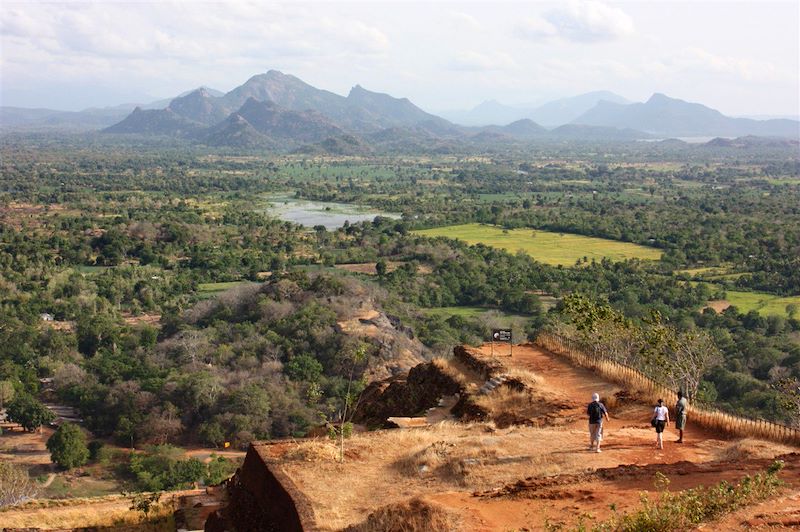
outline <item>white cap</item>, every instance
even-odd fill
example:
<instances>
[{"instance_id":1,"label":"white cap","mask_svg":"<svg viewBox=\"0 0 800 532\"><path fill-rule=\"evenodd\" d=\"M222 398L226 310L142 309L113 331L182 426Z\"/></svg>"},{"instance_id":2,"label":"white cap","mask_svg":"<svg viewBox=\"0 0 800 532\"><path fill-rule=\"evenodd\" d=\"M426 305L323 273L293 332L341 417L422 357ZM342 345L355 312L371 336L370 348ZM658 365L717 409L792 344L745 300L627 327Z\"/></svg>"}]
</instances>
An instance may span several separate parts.
<instances>
[{"instance_id":1,"label":"white cap","mask_svg":"<svg viewBox=\"0 0 800 532\"><path fill-rule=\"evenodd\" d=\"M593 393L592 397L592 401L599 401L600 396L599 395L598 393Z\"/></svg>"}]
</instances>

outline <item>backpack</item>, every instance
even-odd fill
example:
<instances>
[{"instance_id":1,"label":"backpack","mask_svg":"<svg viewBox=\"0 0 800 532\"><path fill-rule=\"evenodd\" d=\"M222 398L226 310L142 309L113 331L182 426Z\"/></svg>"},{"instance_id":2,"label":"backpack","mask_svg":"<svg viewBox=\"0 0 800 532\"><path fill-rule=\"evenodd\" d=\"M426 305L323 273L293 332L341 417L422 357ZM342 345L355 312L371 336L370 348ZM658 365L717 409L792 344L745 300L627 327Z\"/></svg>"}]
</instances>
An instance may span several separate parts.
<instances>
[{"instance_id":1,"label":"backpack","mask_svg":"<svg viewBox=\"0 0 800 532\"><path fill-rule=\"evenodd\" d=\"M603 412L602 408L599 402L596 401L589 404L588 407L589 422L595 424L593 423L598 423L602 420Z\"/></svg>"}]
</instances>

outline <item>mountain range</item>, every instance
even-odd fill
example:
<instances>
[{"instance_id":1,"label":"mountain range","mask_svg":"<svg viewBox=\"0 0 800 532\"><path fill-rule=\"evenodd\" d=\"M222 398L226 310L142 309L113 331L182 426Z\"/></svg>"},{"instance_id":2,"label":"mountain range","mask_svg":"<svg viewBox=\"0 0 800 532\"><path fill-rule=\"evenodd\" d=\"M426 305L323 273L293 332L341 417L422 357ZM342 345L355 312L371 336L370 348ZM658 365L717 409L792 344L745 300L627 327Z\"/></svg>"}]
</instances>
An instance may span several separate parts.
<instances>
[{"instance_id":1,"label":"mountain range","mask_svg":"<svg viewBox=\"0 0 800 532\"><path fill-rule=\"evenodd\" d=\"M525 111L489 101L474 109L473 119L481 113L507 118L516 116L505 125L468 126L456 124L419 108L407 99L370 91L356 84L346 97L314 87L294 76L271 70L252 77L226 94L202 87L169 100L133 108L126 106L70 113L40 109L0 108L0 125L5 130L28 127L101 129L106 134L171 137L213 146L294 150L305 152L367 153L375 146L387 148L446 150L454 143L476 144L564 140L620 141L677 136L763 136L800 137L800 122L793 120L757 120L727 117L709 107L655 94L645 103L632 103L605 90L557 100ZM530 116L519 117L520 111Z\"/></svg>"},{"instance_id":2,"label":"mountain range","mask_svg":"<svg viewBox=\"0 0 800 532\"><path fill-rule=\"evenodd\" d=\"M496 124L504 124L523 119L529 119L547 127L557 127L571 122L601 101L607 101L623 104L631 103L623 97L608 91L596 91L560 99L536 106L509 106L493 100L484 102L469 111L447 111L439 113L444 117L457 123L470 126L482 126Z\"/></svg>"},{"instance_id":3,"label":"mountain range","mask_svg":"<svg viewBox=\"0 0 800 532\"><path fill-rule=\"evenodd\" d=\"M727 117L718 111L697 103L691 103L656 93L645 103L623 104L602 100L593 107L573 120L573 123L605 127L628 128L644 131L657 136L738 136L753 135L798 137L800 133L800 123L795 120L780 119L760 120Z\"/></svg>"}]
</instances>

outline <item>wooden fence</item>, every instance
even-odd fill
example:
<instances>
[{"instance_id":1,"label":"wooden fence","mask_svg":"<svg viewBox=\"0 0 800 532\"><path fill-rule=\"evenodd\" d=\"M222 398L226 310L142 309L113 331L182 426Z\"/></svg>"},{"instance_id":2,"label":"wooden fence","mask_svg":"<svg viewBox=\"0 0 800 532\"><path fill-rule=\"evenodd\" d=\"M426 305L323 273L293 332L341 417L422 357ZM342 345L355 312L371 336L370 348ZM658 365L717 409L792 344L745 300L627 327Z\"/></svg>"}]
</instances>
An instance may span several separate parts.
<instances>
[{"instance_id":1,"label":"wooden fence","mask_svg":"<svg viewBox=\"0 0 800 532\"><path fill-rule=\"evenodd\" d=\"M578 366L592 369L600 376L624 386L654 405L659 397L668 405L674 405L677 400L676 392L668 387L653 380L635 369L604 357L589 355L582 350L576 341L550 333L540 333L536 340L536 344L552 352L565 357ZM693 404L689 409L688 416L689 421L721 434L733 437L751 437L776 442L800 446L800 430L790 427L761 419L751 419L726 413L719 410Z\"/></svg>"}]
</instances>

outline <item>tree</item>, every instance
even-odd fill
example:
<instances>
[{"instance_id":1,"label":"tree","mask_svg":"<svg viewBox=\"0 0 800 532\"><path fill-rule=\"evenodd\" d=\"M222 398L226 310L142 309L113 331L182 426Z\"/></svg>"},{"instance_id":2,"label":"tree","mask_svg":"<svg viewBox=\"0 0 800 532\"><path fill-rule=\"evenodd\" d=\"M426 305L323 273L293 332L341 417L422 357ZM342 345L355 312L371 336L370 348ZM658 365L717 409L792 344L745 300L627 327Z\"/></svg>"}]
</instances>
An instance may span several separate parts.
<instances>
[{"instance_id":1,"label":"tree","mask_svg":"<svg viewBox=\"0 0 800 532\"><path fill-rule=\"evenodd\" d=\"M90 453L86 443L86 438L84 432L79 426L69 423L63 423L48 440L46 445L51 454L51 460L63 468L70 469L83 465L88 461Z\"/></svg>"},{"instance_id":2,"label":"tree","mask_svg":"<svg viewBox=\"0 0 800 532\"><path fill-rule=\"evenodd\" d=\"M786 377L778 380L771 386L780 393L780 399L782 408L787 412L793 426L797 427L800 426L800 380L793 378Z\"/></svg>"},{"instance_id":3,"label":"tree","mask_svg":"<svg viewBox=\"0 0 800 532\"><path fill-rule=\"evenodd\" d=\"M673 386L683 387L689 398L695 398L703 378L710 368L722 362L723 358L721 353L710 334L704 330L688 331L677 335L672 343L674 355L671 362L670 369L668 373Z\"/></svg>"},{"instance_id":4,"label":"tree","mask_svg":"<svg viewBox=\"0 0 800 532\"><path fill-rule=\"evenodd\" d=\"M42 425L50 422L56 417L45 405L29 394L20 394L8 406L7 411L8 415L11 420L20 424L27 430L32 432L38 429Z\"/></svg>"},{"instance_id":5,"label":"tree","mask_svg":"<svg viewBox=\"0 0 800 532\"><path fill-rule=\"evenodd\" d=\"M350 367L346 391L342 400L342 404L340 420L338 431L333 427L332 437L338 437L340 445L339 461L344 463L344 439L352 434L352 425L351 420L356 410L357 405L355 401L357 394L353 393L354 378L356 374L356 370L362 366L368 358L367 345L360 342L359 344L345 350L342 357L349 363Z\"/></svg>"},{"instance_id":6,"label":"tree","mask_svg":"<svg viewBox=\"0 0 800 532\"><path fill-rule=\"evenodd\" d=\"M382 258L376 262L376 267L375 265L377 275L382 278L386 275L387 271L387 265L386 261Z\"/></svg>"},{"instance_id":7,"label":"tree","mask_svg":"<svg viewBox=\"0 0 800 532\"><path fill-rule=\"evenodd\" d=\"M139 440L149 443L154 443L163 445L179 435L183 429L183 426L180 419L180 412L175 406L168 402L162 407L156 407L148 413L142 421L137 427L136 432Z\"/></svg>"},{"instance_id":8,"label":"tree","mask_svg":"<svg viewBox=\"0 0 800 532\"><path fill-rule=\"evenodd\" d=\"M308 354L301 354L293 357L286 365L284 370L287 376L292 380L296 381L317 382L321 376L323 371L323 365L312 356Z\"/></svg>"},{"instance_id":9,"label":"tree","mask_svg":"<svg viewBox=\"0 0 800 532\"><path fill-rule=\"evenodd\" d=\"M26 469L18 465L6 462L0 462L0 508L8 506L12 506L33 498L36 494L37 490L34 482L30 479Z\"/></svg>"},{"instance_id":10,"label":"tree","mask_svg":"<svg viewBox=\"0 0 800 532\"><path fill-rule=\"evenodd\" d=\"M0 381L0 411L4 408L5 404L12 400L14 396L15 391L12 382L7 380L2 380L4 381Z\"/></svg>"}]
</instances>

